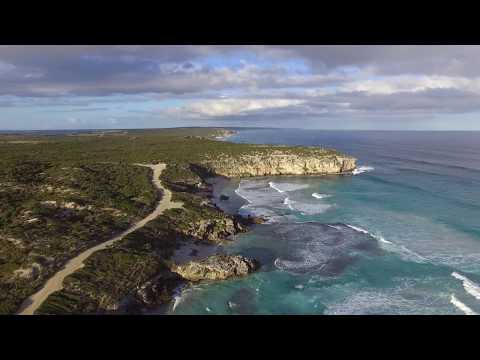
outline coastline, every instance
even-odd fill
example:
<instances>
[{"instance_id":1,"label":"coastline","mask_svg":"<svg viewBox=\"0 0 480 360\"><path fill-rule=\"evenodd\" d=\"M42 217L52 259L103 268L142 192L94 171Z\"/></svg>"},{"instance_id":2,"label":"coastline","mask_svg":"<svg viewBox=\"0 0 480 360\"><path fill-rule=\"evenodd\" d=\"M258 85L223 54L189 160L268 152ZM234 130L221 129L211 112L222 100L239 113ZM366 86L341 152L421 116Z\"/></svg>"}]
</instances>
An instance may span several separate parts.
<instances>
[{"instance_id":1,"label":"coastline","mask_svg":"<svg viewBox=\"0 0 480 360\"><path fill-rule=\"evenodd\" d=\"M298 175L291 174L291 175L245 177L228 178L223 176L216 176L206 179L206 182L209 186L209 192L202 194L210 203L221 211L228 215L241 217L246 220L252 220L241 214L239 211L242 206L248 204L248 200L238 194L236 191L240 182L244 179L252 179L279 178L298 177ZM234 245L234 242L239 241L234 234L223 239L219 243L213 244L196 243L192 242L184 243L179 249L175 250L175 254L171 258L176 264L182 264L192 261L200 261L205 259L209 256L229 253L228 249L229 245ZM144 310L145 313L160 314L166 314L174 311L180 300L185 294L190 293L191 289L197 287L198 283L186 281L176 287L171 298L167 303L161 304L153 311ZM261 222L249 224L245 232L241 232L240 235L250 233L257 225L268 224L272 224L263 218L259 218ZM303 175L306 177L315 177L324 178L330 176L335 177L347 175L352 176L351 172L347 173L321 175L323 174ZM229 199L221 200L221 195L226 195ZM218 280L207 282L213 284Z\"/></svg>"},{"instance_id":2,"label":"coastline","mask_svg":"<svg viewBox=\"0 0 480 360\"><path fill-rule=\"evenodd\" d=\"M186 152L188 156L174 152L164 159L165 171L154 176L155 187L161 188L163 184L175 202L185 202L185 210L168 212L149 226L130 237L124 244L107 249L112 243L122 239L140 228L134 227L119 235L79 254L66 263L65 268L57 272L33 295L23 301L19 312L23 313L33 298L38 297L31 313L49 298L50 294L56 293L38 313L82 313L88 301L92 300L100 313L122 313L123 300L119 302L118 296L136 297L139 290L143 291L144 286L162 286L170 281L158 273L146 272L139 275L143 285L139 286L123 282L128 279L128 273L119 273L114 269L123 270L136 265L118 262L109 255L117 255L124 251L128 259L133 259L139 248L144 252L137 259L143 264L147 264L151 256L157 256L159 262L180 265L192 261L199 262L213 255L222 254L222 243L229 243L236 234L250 231L254 224L266 222L260 217L241 215L238 210L242 205L237 206L230 201L218 197L221 192L215 185L209 184L208 177L230 184L247 177L284 176L297 176L298 165L310 160L311 167L305 164L304 170L314 172L301 174L308 176L325 176L324 171L334 172L345 168L342 164L343 158L338 162L335 157L339 154L330 152L310 148L294 147L261 146L226 142L226 139L238 133L226 129L221 135L217 135L218 145L207 141L208 137L191 135L174 137L172 143L178 140L178 145L183 145L185 138L191 138L192 148ZM224 175L214 170L225 170L222 162L215 163L215 157L221 158L223 153L235 160L228 165L234 170L247 158L247 163L243 163L245 176ZM208 160L214 160L207 165L195 150L202 146L207 146L206 154L214 154ZM101 284L106 279L101 272L106 270L111 278L110 282L122 288L118 292ZM83 302L73 305L68 294L74 293L81 297ZM78 270L64 289L62 279ZM261 159L271 157L275 161L265 164ZM152 306L156 300L148 299L144 306ZM252 165L265 169L258 175ZM156 238L161 240L158 249L154 242ZM157 301L167 301L164 293ZM323 162L327 163L325 169L317 166ZM94 260L83 262L95 253ZM158 214L152 214L147 220L153 220ZM89 271L99 275L88 277ZM53 278L59 280L50 287ZM132 161L132 165L139 165L139 161ZM90 292L89 285L96 291ZM250 154L255 154L254 158L249 158ZM257 158L256 154L261 154L262 158ZM157 163L152 159L147 162ZM103 302L106 296L108 303ZM107 265L105 269L101 261ZM156 281L160 275L160 282Z\"/></svg>"},{"instance_id":3,"label":"coastline","mask_svg":"<svg viewBox=\"0 0 480 360\"><path fill-rule=\"evenodd\" d=\"M205 179L208 191L203 192L202 197L212 205L226 215L242 218L246 221L251 221L253 220L239 214L238 209L246 202L243 198L235 194L232 190L232 184L236 184L242 179L238 178L228 178L221 176L216 176ZM210 243L189 241L181 244L179 248L175 249L174 253L169 260L174 262L177 265L185 264L191 261L195 262L204 260L210 256L223 255L227 253L224 248L232 244L236 239L236 233L221 239L216 243ZM190 292L193 287L198 286L198 283L185 280L175 287L171 294L170 300L160 304L153 309L141 308L142 314L160 314L164 315L174 311L184 294ZM225 193L238 196L238 200L230 198L226 201L221 201L220 196ZM250 223L246 226L245 231L238 234L244 234L250 232L258 224ZM214 283L221 280L210 280L209 283Z\"/></svg>"},{"instance_id":4,"label":"coastline","mask_svg":"<svg viewBox=\"0 0 480 360\"><path fill-rule=\"evenodd\" d=\"M218 136L217 134L212 136L213 138L213 140L222 141L226 141L231 137L239 133L238 131L230 130L222 130L220 134Z\"/></svg>"}]
</instances>

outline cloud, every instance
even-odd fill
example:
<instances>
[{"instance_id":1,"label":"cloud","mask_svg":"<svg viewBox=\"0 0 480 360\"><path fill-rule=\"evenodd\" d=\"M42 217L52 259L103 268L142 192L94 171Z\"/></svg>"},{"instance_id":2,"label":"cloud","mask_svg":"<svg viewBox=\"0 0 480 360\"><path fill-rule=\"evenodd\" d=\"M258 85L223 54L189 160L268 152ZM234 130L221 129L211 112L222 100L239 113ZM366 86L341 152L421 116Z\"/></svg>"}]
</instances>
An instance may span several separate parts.
<instances>
[{"instance_id":1,"label":"cloud","mask_svg":"<svg viewBox=\"0 0 480 360\"><path fill-rule=\"evenodd\" d=\"M375 118L385 122L396 121L401 116L417 119L445 114L463 114L480 112L480 70L476 61L480 56L480 46L254 46L0 46L0 122L2 116L34 123L41 113L59 116L55 125L61 122L79 126L123 126L127 120L131 122L144 116L161 121L213 121L277 122L296 119L301 126L301 119L352 119ZM65 119L66 111L71 117Z\"/></svg>"},{"instance_id":2,"label":"cloud","mask_svg":"<svg viewBox=\"0 0 480 360\"><path fill-rule=\"evenodd\" d=\"M288 99L222 99L220 100L207 100L195 102L184 106L170 109L168 109L166 113L184 116L197 117L223 117L235 115L246 115L265 110L283 108L302 104L304 100Z\"/></svg>"}]
</instances>

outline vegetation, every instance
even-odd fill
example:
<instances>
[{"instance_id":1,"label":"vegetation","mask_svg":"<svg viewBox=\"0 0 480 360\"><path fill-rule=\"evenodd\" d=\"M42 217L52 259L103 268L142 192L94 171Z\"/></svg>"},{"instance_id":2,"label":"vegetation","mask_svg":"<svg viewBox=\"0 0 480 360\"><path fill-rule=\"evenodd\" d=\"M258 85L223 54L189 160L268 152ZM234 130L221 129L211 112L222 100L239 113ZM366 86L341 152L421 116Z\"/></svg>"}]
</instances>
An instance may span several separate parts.
<instances>
[{"instance_id":1,"label":"vegetation","mask_svg":"<svg viewBox=\"0 0 480 360\"><path fill-rule=\"evenodd\" d=\"M155 205L157 194L150 180L150 169L121 163L117 164L96 164L65 167L58 163L27 160L18 160L9 166L3 166L0 178L0 313L10 313L15 311L22 300L34 291L69 259L78 253L96 244L104 241L129 227L131 223L149 213Z\"/></svg>"},{"instance_id":2,"label":"vegetation","mask_svg":"<svg viewBox=\"0 0 480 360\"><path fill-rule=\"evenodd\" d=\"M40 309L38 313L90 313L114 311L125 298L132 297L144 283L156 279L154 284L168 284L161 289L170 289L172 276L168 269L168 259L181 241L212 241L243 230L241 222L221 212L206 201L207 190L201 179L210 175L208 171L198 166L203 161L224 156L271 152L280 147L228 143L211 139L221 133L219 129L186 128L188 129L134 130L114 132L45 133L0 135L0 313L15 313L25 298L32 294L69 259L91 246L109 239L152 211L159 197L151 182L152 170L134 164L164 162L169 165L162 175L162 182L174 192L173 200L184 202L184 209L173 209L118 242L111 248L95 253L86 262L86 267L65 279L65 289L50 296ZM281 147L282 152L334 154L333 150L315 148Z\"/></svg>"}]
</instances>

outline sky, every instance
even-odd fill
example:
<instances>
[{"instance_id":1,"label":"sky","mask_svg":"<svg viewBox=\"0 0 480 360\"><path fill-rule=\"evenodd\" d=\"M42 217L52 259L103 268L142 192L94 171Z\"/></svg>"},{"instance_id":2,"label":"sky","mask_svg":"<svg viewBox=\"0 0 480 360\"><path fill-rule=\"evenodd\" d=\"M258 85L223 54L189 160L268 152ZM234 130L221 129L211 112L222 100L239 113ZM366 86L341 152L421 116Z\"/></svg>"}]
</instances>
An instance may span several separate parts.
<instances>
[{"instance_id":1,"label":"sky","mask_svg":"<svg viewBox=\"0 0 480 360\"><path fill-rule=\"evenodd\" d=\"M0 46L0 130L96 129L155 128L185 126L243 126L321 129L403 130L480 130L480 46L401 45L277 46L130 46L6 46Z\"/></svg>"}]
</instances>

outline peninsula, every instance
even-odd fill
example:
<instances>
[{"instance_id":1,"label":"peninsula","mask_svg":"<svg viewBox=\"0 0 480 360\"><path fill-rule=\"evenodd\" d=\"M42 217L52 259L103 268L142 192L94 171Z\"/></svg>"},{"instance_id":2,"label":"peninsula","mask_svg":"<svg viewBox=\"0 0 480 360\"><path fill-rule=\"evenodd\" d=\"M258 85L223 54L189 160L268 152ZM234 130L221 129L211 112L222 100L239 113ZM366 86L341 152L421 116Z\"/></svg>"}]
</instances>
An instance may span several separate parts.
<instances>
[{"instance_id":1,"label":"peninsula","mask_svg":"<svg viewBox=\"0 0 480 360\"><path fill-rule=\"evenodd\" d=\"M214 176L235 177L285 175L322 175L351 173L356 167L355 159L329 148L239 144L222 141L233 133L229 130L208 128L186 128L159 130L127 130L116 132L73 132L62 134L7 134L0 138L0 314L73 314L138 313L170 301L174 290L181 284L192 281L224 279L233 276L243 276L259 268L256 260L237 256L213 256L177 265L171 258L180 247L193 243L219 243L237 233L243 232L260 220L225 214L212 201L212 190L206 179Z\"/></svg>"}]
</instances>

